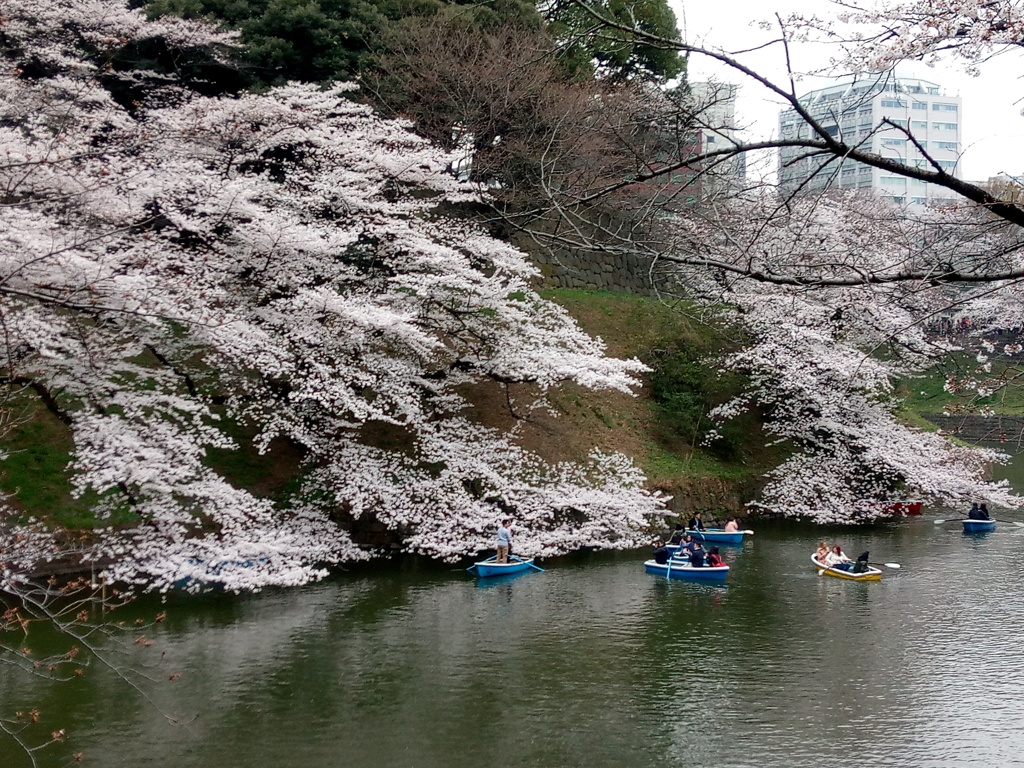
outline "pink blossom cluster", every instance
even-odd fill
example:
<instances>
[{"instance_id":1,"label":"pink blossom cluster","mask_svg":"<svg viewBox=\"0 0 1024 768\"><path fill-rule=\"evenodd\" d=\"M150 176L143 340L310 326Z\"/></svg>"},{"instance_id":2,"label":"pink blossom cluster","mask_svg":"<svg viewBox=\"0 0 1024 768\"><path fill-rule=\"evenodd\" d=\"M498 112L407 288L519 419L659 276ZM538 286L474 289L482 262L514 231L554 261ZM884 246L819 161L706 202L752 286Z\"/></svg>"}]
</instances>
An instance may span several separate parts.
<instances>
[{"instance_id":1,"label":"pink blossom cluster","mask_svg":"<svg viewBox=\"0 0 1024 768\"><path fill-rule=\"evenodd\" d=\"M473 423L467 415L466 386L485 380L529 383L540 393L563 382L631 392L644 365L612 358L560 308L531 289L537 273L522 253L464 219L440 214L438 205L477 200L475 190L444 172L454 159L415 137L403 122L385 120L345 96L352 86L288 85L268 93L217 97L195 95L166 74L113 68L109 54L134 41L161 37L171 48L216 51L231 39L196 22L151 21L116 0L0 0L3 66L0 88L0 280L3 365L10 380L28 384L69 427L75 444L69 473L77 492L96 491L99 519L128 510L138 524L102 528L82 559L109 559L106 577L158 588L215 581L233 590L299 584L323 576L325 565L372 555L352 542L339 519L373 520L404 533L407 549L450 560L485 548L503 510L513 509L522 526L516 547L523 553L551 554L585 546L633 546L663 501L643 488L643 475L622 455L594 453L585 464L549 464L517 446L511 435ZM283 438L305 456L301 487L286 503L238 488L209 466L207 451L237 447L224 425L229 420L251 431L260 450ZM54 554L52 535L39 528L0 532L7 559L23 564ZM384 427L403 438L398 446L375 439ZM144 95L127 104L113 81Z\"/></svg>"}]
</instances>

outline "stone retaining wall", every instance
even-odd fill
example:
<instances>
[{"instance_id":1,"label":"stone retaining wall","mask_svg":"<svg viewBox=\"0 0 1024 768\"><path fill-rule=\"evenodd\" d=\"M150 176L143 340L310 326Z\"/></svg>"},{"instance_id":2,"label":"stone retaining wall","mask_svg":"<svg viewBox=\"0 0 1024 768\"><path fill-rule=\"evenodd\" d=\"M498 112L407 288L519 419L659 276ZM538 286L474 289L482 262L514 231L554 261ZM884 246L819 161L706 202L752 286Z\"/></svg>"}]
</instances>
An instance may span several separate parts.
<instances>
[{"instance_id":1,"label":"stone retaining wall","mask_svg":"<svg viewBox=\"0 0 1024 768\"><path fill-rule=\"evenodd\" d=\"M1016 446L1019 450L1024 444L1024 417L1010 416L951 415L941 414L922 414L925 418L936 425L944 432L968 442L997 442L1006 444L1008 448Z\"/></svg>"},{"instance_id":2,"label":"stone retaining wall","mask_svg":"<svg viewBox=\"0 0 1024 768\"><path fill-rule=\"evenodd\" d=\"M656 294L652 277L653 260L630 254L604 254L561 252L556 254L536 253L531 258L539 265L544 275L543 288L557 288L612 291L651 297Z\"/></svg>"}]
</instances>

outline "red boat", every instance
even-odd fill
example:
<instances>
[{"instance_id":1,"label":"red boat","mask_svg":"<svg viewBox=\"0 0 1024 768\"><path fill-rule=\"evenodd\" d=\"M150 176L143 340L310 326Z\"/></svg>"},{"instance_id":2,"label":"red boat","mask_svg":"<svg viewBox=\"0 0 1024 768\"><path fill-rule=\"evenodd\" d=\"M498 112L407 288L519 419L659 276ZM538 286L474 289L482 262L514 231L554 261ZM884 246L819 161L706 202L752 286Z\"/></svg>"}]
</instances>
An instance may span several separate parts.
<instances>
[{"instance_id":1,"label":"red boat","mask_svg":"<svg viewBox=\"0 0 1024 768\"><path fill-rule=\"evenodd\" d=\"M884 509L885 514L892 517L913 516L921 515L923 502L919 500L900 500L887 505Z\"/></svg>"}]
</instances>

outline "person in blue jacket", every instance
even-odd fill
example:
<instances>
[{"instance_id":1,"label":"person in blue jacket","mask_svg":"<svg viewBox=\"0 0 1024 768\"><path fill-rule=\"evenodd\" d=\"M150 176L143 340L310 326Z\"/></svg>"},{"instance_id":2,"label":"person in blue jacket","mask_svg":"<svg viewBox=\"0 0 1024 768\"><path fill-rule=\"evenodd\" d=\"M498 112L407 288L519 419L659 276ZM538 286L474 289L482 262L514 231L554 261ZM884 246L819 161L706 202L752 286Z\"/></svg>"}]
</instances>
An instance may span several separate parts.
<instances>
[{"instance_id":1,"label":"person in blue jacket","mask_svg":"<svg viewBox=\"0 0 1024 768\"><path fill-rule=\"evenodd\" d=\"M512 540L511 523L511 519L506 518L502 520L501 524L498 529L496 539L496 563L503 564L508 562Z\"/></svg>"},{"instance_id":2,"label":"person in blue jacket","mask_svg":"<svg viewBox=\"0 0 1024 768\"><path fill-rule=\"evenodd\" d=\"M703 567L705 564L705 551L699 541L695 541L689 557L691 567Z\"/></svg>"}]
</instances>

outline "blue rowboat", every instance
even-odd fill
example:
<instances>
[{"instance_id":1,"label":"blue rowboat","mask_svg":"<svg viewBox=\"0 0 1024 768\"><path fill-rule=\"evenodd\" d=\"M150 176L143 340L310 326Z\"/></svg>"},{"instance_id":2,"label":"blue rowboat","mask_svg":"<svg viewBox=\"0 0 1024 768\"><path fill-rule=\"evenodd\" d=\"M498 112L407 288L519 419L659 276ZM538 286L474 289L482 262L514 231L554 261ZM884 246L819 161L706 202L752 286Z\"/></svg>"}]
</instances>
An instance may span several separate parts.
<instances>
[{"instance_id":1,"label":"blue rowboat","mask_svg":"<svg viewBox=\"0 0 1024 768\"><path fill-rule=\"evenodd\" d=\"M707 542L723 544L738 545L743 543L744 536L752 536L754 532L751 530L743 530L732 532L728 532L721 529L712 528L703 530L687 530L686 533L695 539Z\"/></svg>"},{"instance_id":2,"label":"blue rowboat","mask_svg":"<svg viewBox=\"0 0 1024 768\"><path fill-rule=\"evenodd\" d=\"M696 581L722 582L726 580L729 570L729 566L712 567L708 566L694 567L687 561L682 561L671 559L665 564L660 564L652 559L644 563L646 572L671 578Z\"/></svg>"},{"instance_id":3,"label":"blue rowboat","mask_svg":"<svg viewBox=\"0 0 1024 768\"><path fill-rule=\"evenodd\" d=\"M962 521L964 533L972 533L989 532L995 530L996 524L996 520L965 519Z\"/></svg>"},{"instance_id":4,"label":"blue rowboat","mask_svg":"<svg viewBox=\"0 0 1024 768\"><path fill-rule=\"evenodd\" d=\"M543 570L533 564L533 559L523 560L512 557L508 563L497 563L493 557L487 560L476 563L467 569L480 578L484 578L506 576L523 572L532 569Z\"/></svg>"}]
</instances>

